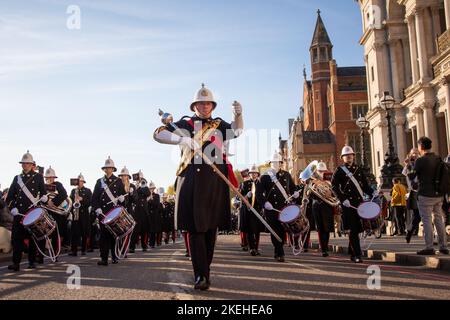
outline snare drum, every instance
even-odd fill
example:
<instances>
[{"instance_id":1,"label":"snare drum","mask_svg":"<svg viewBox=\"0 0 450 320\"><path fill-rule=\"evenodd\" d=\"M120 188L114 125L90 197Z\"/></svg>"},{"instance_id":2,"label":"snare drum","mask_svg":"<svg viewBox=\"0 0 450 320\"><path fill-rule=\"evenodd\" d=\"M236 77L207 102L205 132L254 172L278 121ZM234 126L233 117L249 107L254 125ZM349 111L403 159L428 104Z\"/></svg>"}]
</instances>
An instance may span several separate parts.
<instances>
[{"instance_id":1,"label":"snare drum","mask_svg":"<svg viewBox=\"0 0 450 320\"><path fill-rule=\"evenodd\" d=\"M32 233L32 234L38 241L43 240L46 236L50 236L56 228L56 222L48 213L44 208L37 207L37 208L32 209L26 213L22 221L23 226Z\"/></svg>"},{"instance_id":2,"label":"snare drum","mask_svg":"<svg viewBox=\"0 0 450 320\"><path fill-rule=\"evenodd\" d=\"M288 232L293 233L291 234L297 235L308 231L309 227L309 221L301 212L301 207L296 205L289 205L282 210L279 216L279 220Z\"/></svg>"},{"instance_id":3,"label":"snare drum","mask_svg":"<svg viewBox=\"0 0 450 320\"><path fill-rule=\"evenodd\" d=\"M136 223L132 216L128 213L124 207L119 206L112 209L108 212L102 222L105 226L111 233L116 238L120 237L129 233L131 229L135 227Z\"/></svg>"}]
</instances>

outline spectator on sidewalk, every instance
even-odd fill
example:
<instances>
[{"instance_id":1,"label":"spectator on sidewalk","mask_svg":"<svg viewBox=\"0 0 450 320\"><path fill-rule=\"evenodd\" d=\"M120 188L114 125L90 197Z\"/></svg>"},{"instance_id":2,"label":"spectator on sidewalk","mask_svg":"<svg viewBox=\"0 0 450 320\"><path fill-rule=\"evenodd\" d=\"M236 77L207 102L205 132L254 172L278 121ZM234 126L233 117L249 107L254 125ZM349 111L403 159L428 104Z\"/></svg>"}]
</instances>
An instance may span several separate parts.
<instances>
[{"instance_id":1,"label":"spectator on sidewalk","mask_svg":"<svg viewBox=\"0 0 450 320\"><path fill-rule=\"evenodd\" d=\"M406 197L407 191L405 187L401 182L400 178L393 178L393 187L391 191L392 198L391 201L391 206L393 211L394 219L396 230L394 234L405 235L405 229L406 225L405 221L406 205Z\"/></svg>"},{"instance_id":2,"label":"spectator on sidewalk","mask_svg":"<svg viewBox=\"0 0 450 320\"><path fill-rule=\"evenodd\" d=\"M409 244L413 235L417 235L419 230L419 225L421 221L420 215L417 202L417 198L418 194L417 191L418 186L417 181L417 177L415 180L411 181L408 176L408 172L411 171L415 164L415 162L420 156L419 150L413 147L404 162L404 168L402 173L406 176L409 193L407 199L407 217L411 217L406 221L410 222L407 227L407 231L406 240Z\"/></svg>"},{"instance_id":3,"label":"spectator on sidewalk","mask_svg":"<svg viewBox=\"0 0 450 320\"><path fill-rule=\"evenodd\" d=\"M418 140L419 150L421 157L416 160L414 166L408 173L408 177L412 182L416 177L418 180L418 207L423 223L426 248L416 253L419 255L435 255L433 244L433 221L432 217L434 217L434 224L438 235L438 239L441 253L448 255L449 251L447 247L447 236L445 230L445 215L442 209L444 194L441 194L437 188L435 181L437 172L442 162L439 156L431 152L432 146L432 142L428 137L423 137Z\"/></svg>"}]
</instances>

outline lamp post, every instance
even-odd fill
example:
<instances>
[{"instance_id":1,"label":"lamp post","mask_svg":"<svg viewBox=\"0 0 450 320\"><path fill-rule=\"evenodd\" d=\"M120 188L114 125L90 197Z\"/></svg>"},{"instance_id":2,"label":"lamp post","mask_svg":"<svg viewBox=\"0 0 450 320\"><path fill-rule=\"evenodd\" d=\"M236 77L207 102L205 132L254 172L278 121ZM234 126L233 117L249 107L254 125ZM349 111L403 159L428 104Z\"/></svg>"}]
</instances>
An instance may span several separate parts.
<instances>
[{"instance_id":1,"label":"lamp post","mask_svg":"<svg viewBox=\"0 0 450 320\"><path fill-rule=\"evenodd\" d=\"M382 98L380 100L380 105L382 109L386 112L386 117L388 128L388 149L385 155L384 160L384 164L381 170L382 189L391 189L393 185L392 180L396 177L400 178L404 182L405 178L402 173L403 168L400 164L397 154L395 153L392 135L391 122L391 116L390 112L394 109L395 103L395 99L390 95L388 91L385 91Z\"/></svg>"},{"instance_id":2,"label":"lamp post","mask_svg":"<svg viewBox=\"0 0 450 320\"><path fill-rule=\"evenodd\" d=\"M360 115L360 117L356 120L356 124L360 129L360 139L361 161L361 166L368 180L370 185L376 185L376 179L375 177L368 166L368 163L365 150L366 150L365 139L365 133L368 129L370 125L370 123L364 116Z\"/></svg>"}]
</instances>

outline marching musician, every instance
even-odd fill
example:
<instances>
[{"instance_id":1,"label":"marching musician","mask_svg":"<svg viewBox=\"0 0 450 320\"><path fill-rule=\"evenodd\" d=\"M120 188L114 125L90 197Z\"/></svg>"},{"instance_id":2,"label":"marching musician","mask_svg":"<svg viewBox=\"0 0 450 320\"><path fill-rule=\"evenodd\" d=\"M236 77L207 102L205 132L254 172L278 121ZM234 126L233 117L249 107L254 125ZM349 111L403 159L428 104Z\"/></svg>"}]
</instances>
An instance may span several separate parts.
<instances>
[{"instance_id":1,"label":"marching musician","mask_svg":"<svg viewBox=\"0 0 450 320\"><path fill-rule=\"evenodd\" d=\"M29 269L34 269L37 249L35 242L31 238L29 231L25 229L21 222L25 213L30 209L35 206L39 201L44 203L48 201L48 197L46 195L46 191L44 179L42 175L34 171L35 162L32 155L28 151L23 156L20 162L22 166L22 173L14 177L13 181L9 189L6 199L6 203L13 217L12 238L13 251L12 260L13 264L7 267L10 271L20 271L20 264L24 250L24 240L29 239L28 255Z\"/></svg>"},{"instance_id":2,"label":"marching musician","mask_svg":"<svg viewBox=\"0 0 450 320\"><path fill-rule=\"evenodd\" d=\"M58 232L53 232L51 236L52 245L55 250L64 244L68 244L69 240L67 236L67 215L62 214L58 212L57 208L68 198L67 192L62 184L58 181L56 181L57 177L54 169L50 166L46 171L44 176L46 184L47 194L53 196L49 198L47 206L49 214L53 217L57 224L60 238L60 243L58 243ZM45 240L41 240L39 245L42 252L45 252ZM40 263L42 263L43 256L40 253L39 256Z\"/></svg>"},{"instance_id":3,"label":"marching musician","mask_svg":"<svg viewBox=\"0 0 450 320\"><path fill-rule=\"evenodd\" d=\"M88 239L91 233L91 214L90 210L92 194L91 190L84 186L86 182L81 172L77 179L77 187L72 190L70 196L73 204L71 214L72 222L71 233L72 231L71 244L71 253L68 255L77 256L78 252L78 246L81 239L81 255L86 255Z\"/></svg>"},{"instance_id":4,"label":"marching musician","mask_svg":"<svg viewBox=\"0 0 450 320\"><path fill-rule=\"evenodd\" d=\"M149 241L150 247L153 249L156 245L160 245L159 239L159 235L162 231L162 206L160 198L160 195L156 192L156 188L155 184L151 181L149 185L150 194L148 198L148 219Z\"/></svg>"},{"instance_id":5,"label":"marching musician","mask_svg":"<svg viewBox=\"0 0 450 320\"><path fill-rule=\"evenodd\" d=\"M241 244L242 251L249 251L248 234L248 228L246 224L246 217L249 213L245 206L246 205L241 205L240 199L236 195L236 199L240 205L239 212L239 220L238 218ZM249 173L249 169L246 169L240 172L243 179L243 183L241 183L239 190L241 194L246 195L250 190L246 192L243 190L245 186L251 179ZM250 213L252 215L254 213Z\"/></svg>"},{"instance_id":6,"label":"marching musician","mask_svg":"<svg viewBox=\"0 0 450 320\"><path fill-rule=\"evenodd\" d=\"M376 192L370 187L366 176L361 167L355 164L355 154L353 150L350 146L346 146L342 149L341 156L343 164L335 170L332 179L332 187L334 192L341 202L343 211L343 221L345 230L350 230L349 237L349 253L353 262L358 263L362 263L362 254L359 235L363 230L362 221L356 210L351 207L357 207L364 202L364 193L369 196L376 196Z\"/></svg>"},{"instance_id":7,"label":"marching musician","mask_svg":"<svg viewBox=\"0 0 450 320\"><path fill-rule=\"evenodd\" d=\"M280 242L271 234L271 240L274 247L274 258L279 262L285 262L285 255L283 246L286 236L285 230L279 219L279 211L291 202L289 199L291 194L293 199L297 199L300 197L300 193L296 190L296 186L289 172L282 170L283 158L277 151L273 156L270 162L271 169L265 174L260 177L260 182L257 186L257 198L260 206L264 208L266 217L270 226L283 241L284 242Z\"/></svg>"},{"instance_id":8,"label":"marching musician","mask_svg":"<svg viewBox=\"0 0 450 320\"><path fill-rule=\"evenodd\" d=\"M174 205L173 203L169 201L169 197L167 193L163 195L162 205L163 209L162 210L163 224L164 240L165 244L168 244L170 239L172 239L172 242L175 243L176 236L175 232L174 223Z\"/></svg>"},{"instance_id":9,"label":"marching musician","mask_svg":"<svg viewBox=\"0 0 450 320\"><path fill-rule=\"evenodd\" d=\"M311 193L312 201L312 210L316 227L318 234L320 246L322 253L323 257L328 257L328 247L330 236L330 232L334 232L334 208L323 199ZM332 173L329 172L325 163L320 161L317 166L317 171L319 180L325 183L330 183Z\"/></svg>"},{"instance_id":10,"label":"marching musician","mask_svg":"<svg viewBox=\"0 0 450 320\"><path fill-rule=\"evenodd\" d=\"M148 203L147 199L150 195L150 189L148 188L148 184L144 177L143 173L140 170L138 174L137 188L135 192L134 198L135 206L133 212L133 217L136 222L136 224L131 241L130 249L129 253L134 253L137 242L140 236L141 246L144 252L148 250L148 222L147 218L149 213L148 208Z\"/></svg>"},{"instance_id":11,"label":"marching musician","mask_svg":"<svg viewBox=\"0 0 450 320\"><path fill-rule=\"evenodd\" d=\"M203 156L213 162L224 176L232 180L233 185L237 188L238 184L223 145L228 140L233 139L240 135L243 128L242 106L236 101L233 105L234 122L230 124L219 118L212 118L212 113L217 105L211 91L203 85L201 89L196 94L190 108L195 114L191 117L184 117L179 121L175 123L176 128L171 124L158 128L154 135L155 140L161 143L183 146L182 160L177 175L176 215L178 228L189 232L190 252L194 271L195 281L194 289L203 290L208 290L210 286L210 266L212 262L218 228L228 230L231 220L230 193L228 185L215 174L211 166L203 160L198 151L203 152Z\"/></svg>"},{"instance_id":12,"label":"marching musician","mask_svg":"<svg viewBox=\"0 0 450 320\"><path fill-rule=\"evenodd\" d=\"M108 212L116 206L120 204L125 204L125 198L126 192L122 180L115 176L113 173L117 171L113 160L109 156L101 170L105 171L105 176L97 180L92 197L92 208L99 219L101 221ZM118 258L115 253L115 238L106 228L102 223L100 223L100 244L99 242L101 259L97 264L101 266L107 266L108 264L109 250L111 250L112 256L112 264L118 264Z\"/></svg>"},{"instance_id":13,"label":"marching musician","mask_svg":"<svg viewBox=\"0 0 450 320\"><path fill-rule=\"evenodd\" d=\"M241 232L244 231L246 235L249 248L252 256L260 255L259 248L260 233L264 231L265 227L255 215L249 210L245 204L241 204L241 215L240 224ZM256 191L260 183L259 179L260 175L259 168L254 164L249 171L249 179L244 181L241 185L239 191L249 199L250 204L254 207L256 211L261 212L263 207L256 200Z\"/></svg>"}]
</instances>

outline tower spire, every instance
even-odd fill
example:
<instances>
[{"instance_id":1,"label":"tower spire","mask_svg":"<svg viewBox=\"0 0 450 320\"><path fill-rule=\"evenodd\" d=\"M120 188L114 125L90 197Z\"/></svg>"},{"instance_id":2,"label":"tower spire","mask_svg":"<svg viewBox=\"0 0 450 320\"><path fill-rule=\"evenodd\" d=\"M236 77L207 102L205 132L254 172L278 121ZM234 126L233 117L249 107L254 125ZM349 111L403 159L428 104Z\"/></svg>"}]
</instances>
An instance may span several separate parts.
<instances>
[{"instance_id":1,"label":"tower spire","mask_svg":"<svg viewBox=\"0 0 450 320\"><path fill-rule=\"evenodd\" d=\"M332 45L328 34L323 21L321 17L321 13L320 9L318 10L317 11L317 20L313 37L312 41L311 46L312 47L323 45Z\"/></svg>"}]
</instances>

